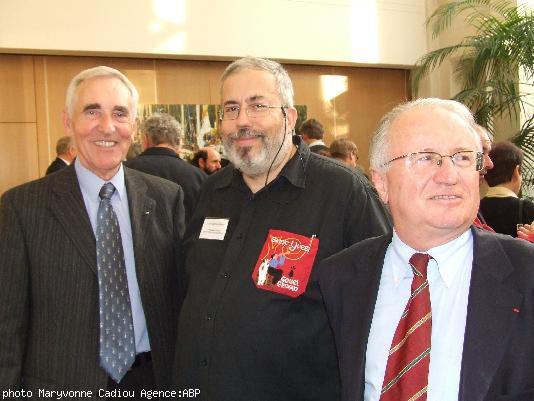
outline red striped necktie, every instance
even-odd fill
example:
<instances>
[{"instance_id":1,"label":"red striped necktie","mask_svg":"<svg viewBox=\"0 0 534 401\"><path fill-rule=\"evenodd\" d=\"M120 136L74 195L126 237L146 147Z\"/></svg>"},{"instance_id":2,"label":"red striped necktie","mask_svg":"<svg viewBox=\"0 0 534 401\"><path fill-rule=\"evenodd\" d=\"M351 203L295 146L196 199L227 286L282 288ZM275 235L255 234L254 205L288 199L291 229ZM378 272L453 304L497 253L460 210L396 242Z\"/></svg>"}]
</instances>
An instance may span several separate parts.
<instances>
[{"instance_id":1,"label":"red striped necktie","mask_svg":"<svg viewBox=\"0 0 534 401\"><path fill-rule=\"evenodd\" d=\"M410 264L414 274L411 286L411 295L396 329L389 353L380 401L425 401L427 397L428 376L430 359L431 337L431 310L430 295L427 277L427 268L430 257L428 254L415 253L410 259Z\"/></svg>"}]
</instances>

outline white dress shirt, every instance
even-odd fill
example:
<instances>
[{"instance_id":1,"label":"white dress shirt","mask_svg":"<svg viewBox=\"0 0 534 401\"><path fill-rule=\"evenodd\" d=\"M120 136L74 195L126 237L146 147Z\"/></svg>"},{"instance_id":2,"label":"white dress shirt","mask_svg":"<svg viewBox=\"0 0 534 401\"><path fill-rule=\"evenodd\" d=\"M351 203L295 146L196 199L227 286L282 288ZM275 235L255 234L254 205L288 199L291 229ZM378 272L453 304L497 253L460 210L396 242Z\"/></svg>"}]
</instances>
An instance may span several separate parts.
<instances>
[{"instance_id":1,"label":"white dress shirt","mask_svg":"<svg viewBox=\"0 0 534 401\"><path fill-rule=\"evenodd\" d=\"M431 249L426 252L432 257L428 266L428 276L432 313L432 326L428 392L427 401L458 401L458 396L467 307L473 256L473 240L471 231L467 230L459 237L448 243ZM379 401L389 351L396 328L410 296L413 273L409 264L410 257L417 252L401 241L394 230L393 239L386 252L366 353L365 378L365 401Z\"/></svg>"},{"instance_id":2,"label":"white dress shirt","mask_svg":"<svg viewBox=\"0 0 534 401\"><path fill-rule=\"evenodd\" d=\"M75 161L75 169L80 186L84 201L94 233L96 232L97 217L98 209L100 202L99 193L101 188L106 182L110 182L114 185L116 189L111 198L111 202L119 223L122 243L123 247L130 300L131 305L135 340L137 353L150 351L150 347L145 316L141 299L135 268L135 264L131 223L127 194L125 184L124 171L122 165L116 175L110 181L104 181L82 165L77 158Z\"/></svg>"}]
</instances>

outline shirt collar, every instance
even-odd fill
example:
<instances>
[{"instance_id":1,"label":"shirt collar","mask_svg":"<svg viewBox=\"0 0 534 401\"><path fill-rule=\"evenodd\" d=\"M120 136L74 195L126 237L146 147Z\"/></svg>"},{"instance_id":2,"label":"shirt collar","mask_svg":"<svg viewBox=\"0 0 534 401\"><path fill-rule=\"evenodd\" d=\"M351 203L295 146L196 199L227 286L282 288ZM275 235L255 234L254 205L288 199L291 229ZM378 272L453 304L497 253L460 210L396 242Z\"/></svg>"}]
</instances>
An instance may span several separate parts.
<instances>
[{"instance_id":1,"label":"shirt collar","mask_svg":"<svg viewBox=\"0 0 534 401\"><path fill-rule=\"evenodd\" d=\"M78 158L76 158L74 166L80 187L85 194L94 200L99 201L99 192L105 182L110 182L115 186L116 190L113 196L117 195L121 201L123 199L126 191L123 166L121 162L118 172L110 179L106 181L97 176L91 171L81 164Z\"/></svg>"},{"instance_id":2,"label":"shirt collar","mask_svg":"<svg viewBox=\"0 0 534 401\"><path fill-rule=\"evenodd\" d=\"M444 244L430 249L425 253L429 254L432 258L429 263L435 263L439 274L447 287L451 286L455 277L463 267L460 263L447 263L463 249L466 249L465 245L472 241L473 237L470 228L458 237ZM409 260L414 253L418 252L403 242L398 236L394 229L391 245L395 259L401 261L401 263L393 263L393 274L395 283L399 283L402 278L409 277L413 277L413 273L409 265Z\"/></svg>"},{"instance_id":3,"label":"shirt collar","mask_svg":"<svg viewBox=\"0 0 534 401\"><path fill-rule=\"evenodd\" d=\"M513 191L508 188L501 186L495 186L493 187L489 187L485 197L511 197L518 198L517 194Z\"/></svg>"},{"instance_id":4,"label":"shirt collar","mask_svg":"<svg viewBox=\"0 0 534 401\"><path fill-rule=\"evenodd\" d=\"M319 145L326 146L325 142L322 140L318 139L316 140L312 140L312 142L310 142L308 146L315 146Z\"/></svg>"}]
</instances>

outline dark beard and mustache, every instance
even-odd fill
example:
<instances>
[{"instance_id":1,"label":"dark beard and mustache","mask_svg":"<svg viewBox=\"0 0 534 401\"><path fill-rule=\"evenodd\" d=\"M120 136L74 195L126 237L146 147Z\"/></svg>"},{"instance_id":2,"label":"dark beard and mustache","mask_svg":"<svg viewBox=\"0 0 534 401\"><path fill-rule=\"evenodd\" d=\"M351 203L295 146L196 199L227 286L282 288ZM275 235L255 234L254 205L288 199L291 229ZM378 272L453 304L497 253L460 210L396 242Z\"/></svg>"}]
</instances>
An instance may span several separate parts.
<instances>
[{"instance_id":1,"label":"dark beard and mustache","mask_svg":"<svg viewBox=\"0 0 534 401\"><path fill-rule=\"evenodd\" d=\"M292 140L288 139L283 140L282 133L283 128L281 127L278 134L270 135L263 132L246 129L241 129L236 132L225 137L222 140L226 155L232 164L245 175L253 177L263 175L267 173L280 147L282 146L274 164L271 168L275 168L285 159L291 148ZM235 140L243 138L251 138L254 137L259 138L261 145L256 151L252 146L248 146L236 148L234 144Z\"/></svg>"}]
</instances>

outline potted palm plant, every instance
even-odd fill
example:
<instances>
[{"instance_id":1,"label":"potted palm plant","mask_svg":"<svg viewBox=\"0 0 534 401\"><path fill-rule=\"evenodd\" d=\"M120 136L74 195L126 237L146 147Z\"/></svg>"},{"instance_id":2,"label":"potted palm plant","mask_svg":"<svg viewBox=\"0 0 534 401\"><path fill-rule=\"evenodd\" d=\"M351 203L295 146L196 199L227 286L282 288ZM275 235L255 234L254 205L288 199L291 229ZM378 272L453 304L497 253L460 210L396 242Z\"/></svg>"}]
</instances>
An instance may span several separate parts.
<instances>
[{"instance_id":1,"label":"potted palm plant","mask_svg":"<svg viewBox=\"0 0 534 401\"><path fill-rule=\"evenodd\" d=\"M464 17L467 24L473 28L474 35L466 36L458 43L431 51L423 56L411 71L411 86L416 97L422 79L448 59L457 58L454 74L461 90L452 97L470 107L479 123L494 132L494 118L507 116L518 121L523 114L526 120L519 131L506 133L525 153L523 171L524 185L523 192L531 196L534 189L534 120L532 116L532 97L534 93L534 13L525 5L517 5L515 1L507 0L459 0L440 5L427 20L427 25L432 32L433 37L437 37L450 27L455 18Z\"/></svg>"}]
</instances>

